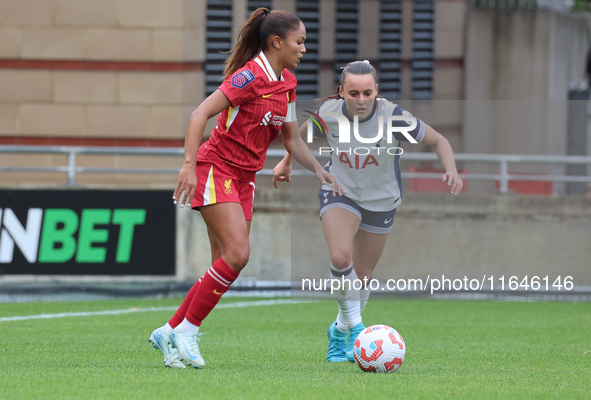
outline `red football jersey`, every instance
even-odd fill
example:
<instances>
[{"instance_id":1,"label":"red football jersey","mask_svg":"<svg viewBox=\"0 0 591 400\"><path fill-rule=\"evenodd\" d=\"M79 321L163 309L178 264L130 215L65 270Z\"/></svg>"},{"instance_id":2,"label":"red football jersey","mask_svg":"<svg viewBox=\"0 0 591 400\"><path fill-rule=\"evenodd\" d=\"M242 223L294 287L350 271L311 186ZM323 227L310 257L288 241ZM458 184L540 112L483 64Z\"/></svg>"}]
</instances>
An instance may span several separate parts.
<instances>
[{"instance_id":1,"label":"red football jersey","mask_svg":"<svg viewBox=\"0 0 591 400\"><path fill-rule=\"evenodd\" d=\"M297 84L295 76L285 68L278 80L263 52L226 79L219 88L230 100L231 106L220 114L217 126L213 129L210 139L199 148L199 159L205 161L223 161L222 166L235 175L239 180L251 179L254 173L262 169L266 158L266 153L271 141L276 138L286 118L289 103L296 101L295 89Z\"/></svg>"}]
</instances>

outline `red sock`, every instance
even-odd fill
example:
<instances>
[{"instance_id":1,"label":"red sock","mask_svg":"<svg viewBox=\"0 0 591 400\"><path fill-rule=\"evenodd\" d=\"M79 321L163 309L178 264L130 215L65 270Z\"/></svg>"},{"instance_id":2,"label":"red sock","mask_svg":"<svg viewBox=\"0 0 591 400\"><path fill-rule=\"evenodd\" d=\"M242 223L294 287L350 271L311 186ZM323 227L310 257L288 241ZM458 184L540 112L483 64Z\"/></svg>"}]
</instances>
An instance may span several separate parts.
<instances>
[{"instance_id":1,"label":"red sock","mask_svg":"<svg viewBox=\"0 0 591 400\"><path fill-rule=\"evenodd\" d=\"M169 324L173 329L181 323L185 317L187 311L190 305L202 278L200 278L193 286L188 293L180 306L173 317L169 320Z\"/></svg>"},{"instance_id":2,"label":"red sock","mask_svg":"<svg viewBox=\"0 0 591 400\"><path fill-rule=\"evenodd\" d=\"M196 290L190 305L185 316L189 322L195 325L200 326L202 322L209 313L216 305L219 301L221 297L229 288L232 282L237 278L239 274L226 264L226 262L220 257L204 275L201 279L201 282Z\"/></svg>"}]
</instances>

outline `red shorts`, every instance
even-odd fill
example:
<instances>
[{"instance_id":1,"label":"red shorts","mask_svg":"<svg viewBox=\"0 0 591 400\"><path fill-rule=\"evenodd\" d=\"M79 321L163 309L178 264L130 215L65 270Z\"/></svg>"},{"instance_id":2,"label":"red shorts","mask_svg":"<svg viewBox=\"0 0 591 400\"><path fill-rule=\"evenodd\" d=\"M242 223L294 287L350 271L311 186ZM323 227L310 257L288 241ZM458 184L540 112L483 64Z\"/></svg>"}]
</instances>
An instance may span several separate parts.
<instances>
[{"instance_id":1,"label":"red shorts","mask_svg":"<svg viewBox=\"0 0 591 400\"><path fill-rule=\"evenodd\" d=\"M194 197L191 203L191 208L197 210L201 207L218 203L234 202L241 204L246 220L252 220L254 196L255 194L255 176L253 173L251 179L246 181L238 181L235 175L226 171L214 163L198 160L196 166L197 184Z\"/></svg>"}]
</instances>

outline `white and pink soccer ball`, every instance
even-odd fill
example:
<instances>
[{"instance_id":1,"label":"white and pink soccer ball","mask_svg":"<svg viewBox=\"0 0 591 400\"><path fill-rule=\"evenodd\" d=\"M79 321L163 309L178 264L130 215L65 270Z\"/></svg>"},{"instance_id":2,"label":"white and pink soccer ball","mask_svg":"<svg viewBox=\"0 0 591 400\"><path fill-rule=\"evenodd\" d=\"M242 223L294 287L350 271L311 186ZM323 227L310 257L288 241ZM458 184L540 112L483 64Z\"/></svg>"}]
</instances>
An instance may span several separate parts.
<instances>
[{"instance_id":1,"label":"white and pink soccer ball","mask_svg":"<svg viewBox=\"0 0 591 400\"><path fill-rule=\"evenodd\" d=\"M392 327L385 325L373 325L368 327L359 334L354 344L353 353L355 359L359 367L366 372L379 372L388 373L396 371L400 366L404 359L406 351L405 343L401 335Z\"/></svg>"}]
</instances>

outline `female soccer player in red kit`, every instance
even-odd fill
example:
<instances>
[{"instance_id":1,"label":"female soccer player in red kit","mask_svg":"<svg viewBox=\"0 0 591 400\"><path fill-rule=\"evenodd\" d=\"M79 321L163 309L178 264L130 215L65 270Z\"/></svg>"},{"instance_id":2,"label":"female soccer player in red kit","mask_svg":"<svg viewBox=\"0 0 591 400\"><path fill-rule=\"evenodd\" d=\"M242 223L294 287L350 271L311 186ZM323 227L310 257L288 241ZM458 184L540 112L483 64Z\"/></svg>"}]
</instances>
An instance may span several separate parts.
<instances>
[{"instance_id":1,"label":"female soccer player in red kit","mask_svg":"<svg viewBox=\"0 0 591 400\"><path fill-rule=\"evenodd\" d=\"M284 146L291 153L292 122L297 133L295 101L296 77L286 69L295 68L305 52L305 27L298 17L290 12L258 8L241 27L238 40L226 62L224 74L225 79L221 86L192 113L185 142L185 162L179 174L178 184L173 196L174 203L180 202L182 208L191 199L191 207L200 211L207 226L211 247L213 265L192 288L171 320L165 325L152 333L150 340L164 355L165 366L184 368L183 360L197 369L206 366L199 349L199 326L246 265L249 258L249 234L255 189L255 173L263 167L268 147L281 129ZM335 183L333 193L340 188L333 177L317 162L298 135L295 135L299 162L314 172L320 181ZM207 120L221 113L209 140L199 147ZM276 171L277 176L287 176L289 171Z\"/></svg>"}]
</instances>

